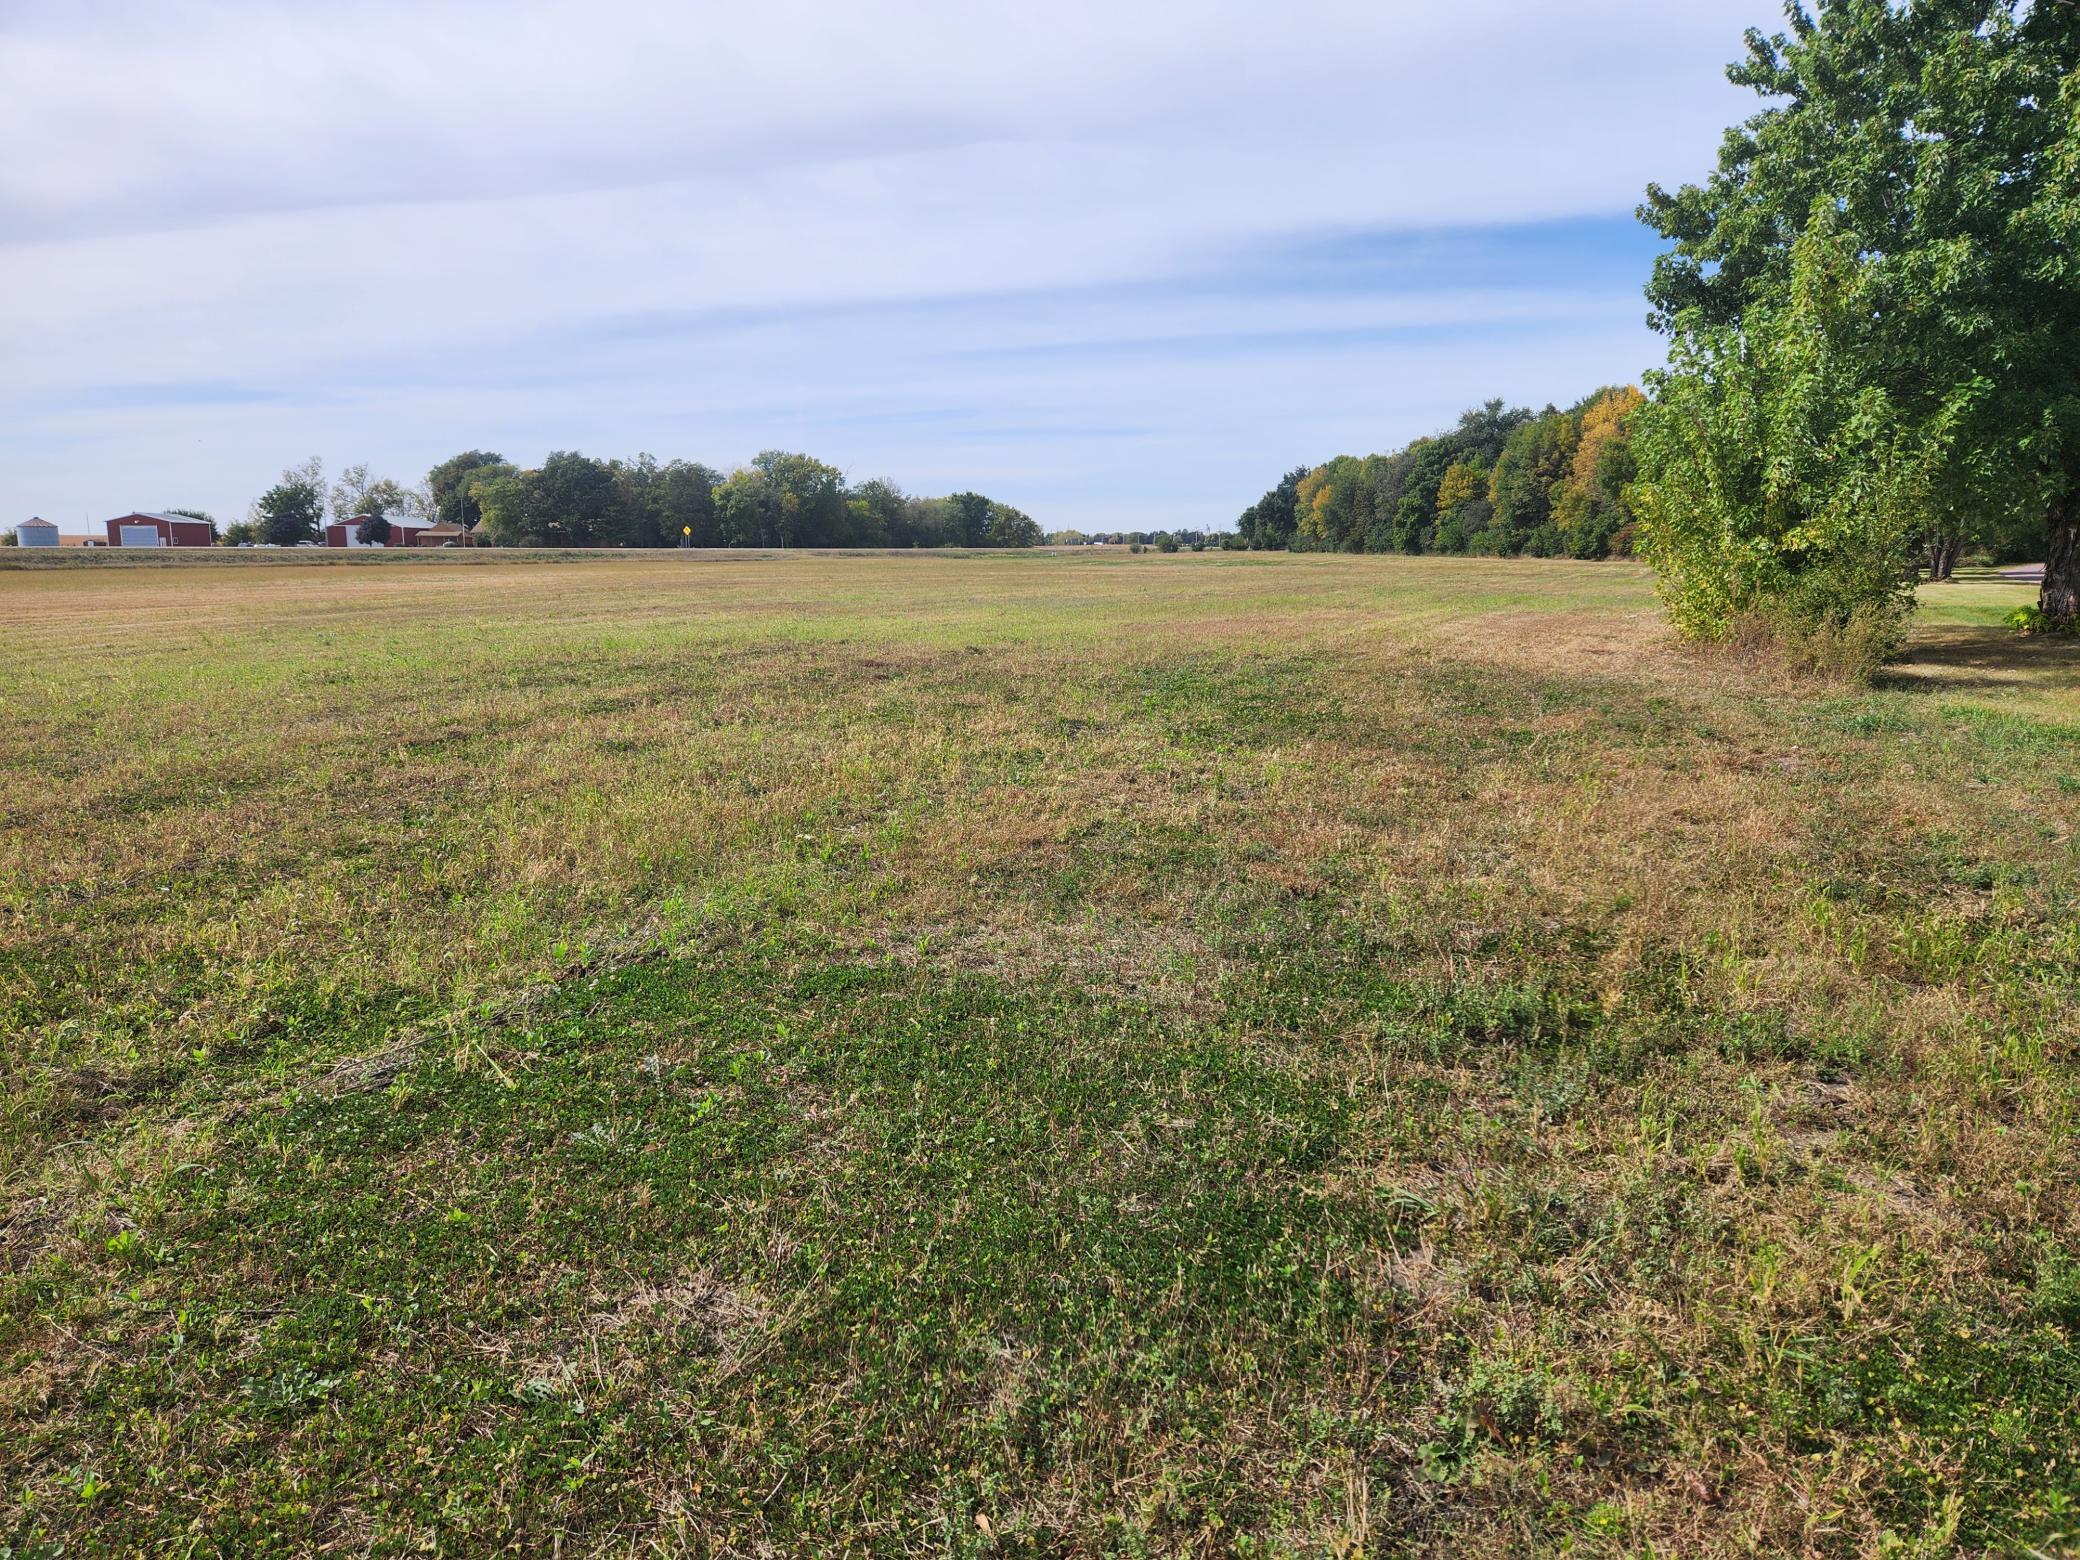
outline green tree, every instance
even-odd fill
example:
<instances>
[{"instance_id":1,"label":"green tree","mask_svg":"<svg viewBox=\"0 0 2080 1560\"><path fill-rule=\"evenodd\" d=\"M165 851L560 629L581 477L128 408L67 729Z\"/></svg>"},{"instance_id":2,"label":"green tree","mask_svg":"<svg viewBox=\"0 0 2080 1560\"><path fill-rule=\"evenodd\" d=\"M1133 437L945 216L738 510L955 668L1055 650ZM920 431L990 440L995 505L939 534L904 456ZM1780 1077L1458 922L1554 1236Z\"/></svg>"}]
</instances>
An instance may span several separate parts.
<instances>
[{"instance_id":1,"label":"green tree","mask_svg":"<svg viewBox=\"0 0 2080 1560\"><path fill-rule=\"evenodd\" d=\"M1040 525L1015 507L993 501L986 538L987 545L998 548L1031 548L1041 543Z\"/></svg>"},{"instance_id":2,"label":"green tree","mask_svg":"<svg viewBox=\"0 0 2080 1560\"><path fill-rule=\"evenodd\" d=\"M841 471L804 454L767 450L716 488L714 498L721 535L728 545L762 547L823 546L842 540L849 518Z\"/></svg>"},{"instance_id":3,"label":"green tree","mask_svg":"<svg viewBox=\"0 0 2080 1560\"><path fill-rule=\"evenodd\" d=\"M852 517L851 526L855 539L862 545L881 547L899 547L916 545L907 535L906 512L908 501L898 485L883 479L873 479L858 485L847 498L847 505Z\"/></svg>"},{"instance_id":4,"label":"green tree","mask_svg":"<svg viewBox=\"0 0 2080 1560\"><path fill-rule=\"evenodd\" d=\"M626 544L629 531L614 473L605 462L571 451L554 451L528 479L524 531L532 545L551 547L586 547Z\"/></svg>"},{"instance_id":5,"label":"green tree","mask_svg":"<svg viewBox=\"0 0 2080 1560\"><path fill-rule=\"evenodd\" d=\"M630 461L608 462L618 493L618 516L610 541L618 545L649 547L689 545L710 548L720 542L712 496L720 475L700 463L675 460L661 464L647 452Z\"/></svg>"},{"instance_id":6,"label":"green tree","mask_svg":"<svg viewBox=\"0 0 2080 1560\"><path fill-rule=\"evenodd\" d=\"M277 546L290 546L317 539L324 512L325 487L320 459L314 457L300 465L284 469L281 481L261 495L254 505L252 521L262 542Z\"/></svg>"},{"instance_id":7,"label":"green tree","mask_svg":"<svg viewBox=\"0 0 2080 1560\"><path fill-rule=\"evenodd\" d=\"M478 539L495 545L516 546L526 543L530 486L533 475L504 462L469 468L466 491L454 512L474 514Z\"/></svg>"},{"instance_id":8,"label":"green tree","mask_svg":"<svg viewBox=\"0 0 2080 1560\"><path fill-rule=\"evenodd\" d=\"M372 478L366 463L345 467L330 489L330 509L334 521L346 521L361 516L387 516L393 514L416 514L424 507L418 494L406 489L392 478Z\"/></svg>"},{"instance_id":9,"label":"green tree","mask_svg":"<svg viewBox=\"0 0 2080 1560\"><path fill-rule=\"evenodd\" d=\"M1483 526L1492 508L1488 498L1489 474L1483 465L1456 460L1446 471L1439 485L1436 502L1436 523L1433 535L1433 550L1443 553L1464 553L1468 537Z\"/></svg>"},{"instance_id":10,"label":"green tree","mask_svg":"<svg viewBox=\"0 0 2080 1560\"><path fill-rule=\"evenodd\" d=\"M933 548L955 545L955 530L949 500L942 497L914 497L906 500L903 507L901 526L895 534L895 545L922 548Z\"/></svg>"},{"instance_id":11,"label":"green tree","mask_svg":"<svg viewBox=\"0 0 2080 1560\"><path fill-rule=\"evenodd\" d=\"M512 469L502 456L482 450L470 450L454 456L432 468L428 474L427 485L435 517L443 523L474 527L482 517L480 509L472 495L473 482L479 473L496 469Z\"/></svg>"},{"instance_id":12,"label":"green tree","mask_svg":"<svg viewBox=\"0 0 2080 1560\"><path fill-rule=\"evenodd\" d=\"M1553 510L1556 490L1570 473L1579 440L1579 424L1571 415L1550 407L1542 414L1513 428L1495 462L1490 484L1492 520L1475 542L1473 550L1506 556L1529 552L1540 556L1564 552Z\"/></svg>"},{"instance_id":13,"label":"green tree","mask_svg":"<svg viewBox=\"0 0 2080 1560\"><path fill-rule=\"evenodd\" d=\"M2049 557L2042 609L2057 622L2080 620L2080 380L2071 372L2080 350L2080 8L2068 0L1829 0L1811 12L1792 4L1787 34L1749 33L1746 56L1728 74L1770 105L1728 134L1711 178L1671 193L1652 186L1640 215L1673 244L1657 263L1648 291L1656 322L1673 336L1672 374L1726 354L1732 343L1718 332L1757 335L1756 310L1770 311L1770 329L1787 328L1800 243L1824 222L1831 269L1846 259L1860 274L1837 289L1867 312L1829 332L1830 369L1884 397L1929 491L1918 532L1895 538L1906 555L1922 538L2001 528L2018 509L2032 516ZM1856 454L1859 470L1876 470L1901 457L1891 436ZM1751 509L1759 500L1752 490L1728 498ZM1891 517L1867 517L1889 533Z\"/></svg>"},{"instance_id":14,"label":"green tree","mask_svg":"<svg viewBox=\"0 0 2080 1560\"><path fill-rule=\"evenodd\" d=\"M1301 466L1287 472L1277 485L1242 513L1236 526L1244 545L1254 550L1278 550L1290 547L1297 520L1297 496L1300 483L1308 476L1310 468Z\"/></svg>"},{"instance_id":15,"label":"green tree","mask_svg":"<svg viewBox=\"0 0 2080 1560\"><path fill-rule=\"evenodd\" d=\"M951 531L950 544L961 547L980 547L986 545L991 515L991 501L979 493L965 491L950 495L946 502Z\"/></svg>"},{"instance_id":16,"label":"green tree","mask_svg":"<svg viewBox=\"0 0 2080 1560\"><path fill-rule=\"evenodd\" d=\"M1789 300L1781 306L1751 304L1740 323L1679 332L1669 369L1650 378L1656 398L1635 415L1642 477L1635 486L1642 550L1657 571L1664 600L1679 631L1692 638L1722 639L1748 621L1764 622L1795 650L1819 664L1864 674L1899 647L1911 598L1904 558L1939 497L1950 449L1944 423L1910 419L1868 375L1872 271L1860 261L1854 239L1817 221L1795 247Z\"/></svg>"}]
</instances>

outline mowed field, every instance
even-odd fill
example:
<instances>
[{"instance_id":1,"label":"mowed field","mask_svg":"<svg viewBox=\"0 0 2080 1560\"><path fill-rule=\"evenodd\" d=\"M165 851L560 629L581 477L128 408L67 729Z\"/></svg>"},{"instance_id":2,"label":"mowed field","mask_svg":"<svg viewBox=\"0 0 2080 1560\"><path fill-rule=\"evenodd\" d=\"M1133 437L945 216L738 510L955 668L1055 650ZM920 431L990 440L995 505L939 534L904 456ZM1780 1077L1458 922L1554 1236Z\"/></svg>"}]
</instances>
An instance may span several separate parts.
<instances>
[{"instance_id":1,"label":"mowed field","mask_svg":"<svg viewBox=\"0 0 2080 1560\"><path fill-rule=\"evenodd\" d=\"M2031 590L1986 580L1930 589L1913 662L1871 692L1798 682L1669 643L1644 572L1625 564L1119 554L95 565L0 574L0 1554L1829 1555L2067 1554L2080 1499L2080 654L1992 629Z\"/></svg>"}]
</instances>

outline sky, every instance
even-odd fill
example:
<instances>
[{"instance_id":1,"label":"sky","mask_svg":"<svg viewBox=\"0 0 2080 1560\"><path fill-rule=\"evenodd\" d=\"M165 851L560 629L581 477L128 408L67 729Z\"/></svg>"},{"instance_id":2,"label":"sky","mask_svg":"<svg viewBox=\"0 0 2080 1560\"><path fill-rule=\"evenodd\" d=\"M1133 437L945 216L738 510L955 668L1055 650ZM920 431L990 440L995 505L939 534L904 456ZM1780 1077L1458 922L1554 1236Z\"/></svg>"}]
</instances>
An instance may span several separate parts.
<instances>
[{"instance_id":1,"label":"sky","mask_svg":"<svg viewBox=\"0 0 2080 1560\"><path fill-rule=\"evenodd\" d=\"M360 0L348 7L311 0L0 0L0 527L38 513L71 530L128 510L193 507L236 520L285 465L316 455L412 483L448 454L483 447L530 466L554 449L696 459L726 470L769 448L795 449L922 494L974 488L1025 509L1047 529L1223 529L1288 467L1397 447L1494 395L1535 407L1636 378L1662 357L1639 292L1657 243L1630 215L1650 179L1673 185L1705 174L1725 128L1755 106L1723 79L1745 27L1778 23L1772 0L1254 0L1054 0L1016 5L975 1Z\"/></svg>"}]
</instances>

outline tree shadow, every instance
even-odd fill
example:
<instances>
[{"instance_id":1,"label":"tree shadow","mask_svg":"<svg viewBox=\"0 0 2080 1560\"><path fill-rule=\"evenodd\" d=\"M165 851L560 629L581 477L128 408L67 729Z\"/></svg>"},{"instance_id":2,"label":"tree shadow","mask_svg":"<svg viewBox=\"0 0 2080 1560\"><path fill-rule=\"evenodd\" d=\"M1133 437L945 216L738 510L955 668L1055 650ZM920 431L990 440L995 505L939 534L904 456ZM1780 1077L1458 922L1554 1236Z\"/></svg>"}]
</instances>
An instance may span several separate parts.
<instances>
[{"instance_id":1,"label":"tree shadow","mask_svg":"<svg viewBox=\"0 0 2080 1560\"><path fill-rule=\"evenodd\" d=\"M2004 628L1948 624L1923 628L1916 634L1902 659L1883 671L1878 686L1947 692L2051 690L2073 687L2080 678L2080 640L2042 636L2023 636Z\"/></svg>"}]
</instances>

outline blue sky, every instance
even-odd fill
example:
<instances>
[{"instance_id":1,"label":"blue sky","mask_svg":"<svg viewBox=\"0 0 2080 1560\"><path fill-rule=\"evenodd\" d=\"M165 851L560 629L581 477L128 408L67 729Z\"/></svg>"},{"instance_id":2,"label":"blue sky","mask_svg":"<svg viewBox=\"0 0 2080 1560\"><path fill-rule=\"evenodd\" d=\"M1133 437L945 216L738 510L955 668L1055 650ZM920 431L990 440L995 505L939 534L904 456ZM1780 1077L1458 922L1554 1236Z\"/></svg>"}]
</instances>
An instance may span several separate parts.
<instances>
[{"instance_id":1,"label":"blue sky","mask_svg":"<svg viewBox=\"0 0 2080 1560\"><path fill-rule=\"evenodd\" d=\"M1660 357L1638 290L1655 245L1629 216L1644 183L1697 177L1746 101L1722 80L1744 26L1776 22L1773 5L1734 0L1225 3L986 5L937 0L721 5L366 0L352 7L214 0L177 6L11 2L0 17L0 472L0 525L40 512L68 527L133 508L198 507L236 519L285 464L313 454L412 481L450 452L484 446L530 464L554 448L696 458L726 469L769 447L796 448L923 493L973 486L1024 507L1049 528L1222 527L1289 465L1395 446L1495 394L1536 406L1636 376Z\"/></svg>"}]
</instances>

